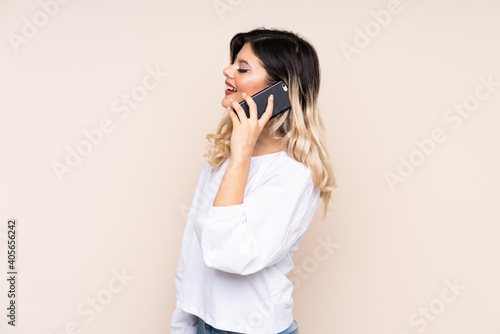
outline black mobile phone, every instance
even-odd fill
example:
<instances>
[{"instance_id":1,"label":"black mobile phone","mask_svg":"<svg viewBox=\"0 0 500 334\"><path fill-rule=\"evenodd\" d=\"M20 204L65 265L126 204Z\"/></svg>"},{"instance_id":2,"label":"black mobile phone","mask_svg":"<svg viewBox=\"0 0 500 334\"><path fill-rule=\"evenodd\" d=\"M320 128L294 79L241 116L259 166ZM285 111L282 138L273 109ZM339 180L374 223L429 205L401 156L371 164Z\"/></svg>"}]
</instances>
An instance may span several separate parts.
<instances>
[{"instance_id":1,"label":"black mobile phone","mask_svg":"<svg viewBox=\"0 0 500 334\"><path fill-rule=\"evenodd\" d=\"M274 100L274 105L272 114L271 119L291 107L289 98L288 87L284 82L280 80L276 83L268 87L253 95L252 97L256 104L257 108L257 118L259 119L265 111L267 105L267 101L270 95L273 94ZM247 118L250 118L249 109L248 105L245 101L241 101L240 105L245 112ZM236 112L233 107L233 111Z\"/></svg>"}]
</instances>

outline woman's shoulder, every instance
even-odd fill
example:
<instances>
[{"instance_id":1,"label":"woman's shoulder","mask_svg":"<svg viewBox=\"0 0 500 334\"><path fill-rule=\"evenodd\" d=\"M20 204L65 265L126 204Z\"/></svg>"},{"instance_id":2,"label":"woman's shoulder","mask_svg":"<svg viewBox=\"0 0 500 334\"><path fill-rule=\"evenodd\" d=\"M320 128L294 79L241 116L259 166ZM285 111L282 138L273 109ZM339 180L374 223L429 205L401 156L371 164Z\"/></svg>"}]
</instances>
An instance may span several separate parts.
<instances>
[{"instance_id":1,"label":"woman's shoulder","mask_svg":"<svg viewBox=\"0 0 500 334\"><path fill-rule=\"evenodd\" d=\"M253 172L262 176L267 179L278 177L282 179L298 180L302 179L312 181L310 169L308 165L297 160L291 156L285 151L281 151L276 154L271 154L263 156L257 156L256 159L252 159L251 164L251 168ZM205 177L212 175L218 171L224 170L230 159L226 159L219 170L215 169L208 161L204 162L201 173Z\"/></svg>"},{"instance_id":2,"label":"woman's shoulder","mask_svg":"<svg viewBox=\"0 0 500 334\"><path fill-rule=\"evenodd\" d=\"M296 160L284 151L282 151L282 154L277 155L274 159L270 160L268 166L268 173L276 176L298 180L302 179L305 180L311 180L311 172L309 166L306 164Z\"/></svg>"}]
</instances>

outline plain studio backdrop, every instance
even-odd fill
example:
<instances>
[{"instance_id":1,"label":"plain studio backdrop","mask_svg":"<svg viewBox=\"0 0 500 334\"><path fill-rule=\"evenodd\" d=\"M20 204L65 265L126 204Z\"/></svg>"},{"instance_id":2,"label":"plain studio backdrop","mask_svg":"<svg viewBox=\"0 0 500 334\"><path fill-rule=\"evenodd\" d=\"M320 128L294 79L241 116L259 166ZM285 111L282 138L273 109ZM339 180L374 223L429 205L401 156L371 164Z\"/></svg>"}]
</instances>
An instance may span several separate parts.
<instances>
[{"instance_id":1,"label":"plain studio backdrop","mask_svg":"<svg viewBox=\"0 0 500 334\"><path fill-rule=\"evenodd\" d=\"M321 222L322 202L294 257L295 268L288 276L294 283L294 316L302 333L377 334L458 333L500 334L500 270L499 157L500 87L499 2L491 0L385 1L289 1L279 0L117 1L40 0L27 1L1 0L0 5L0 113L1 182L0 221L2 333L123 333L167 333L175 302L174 276L188 211L203 164L207 133L213 133L225 111L219 104L224 95L223 68L229 64L229 41L234 34L259 27L292 29L311 42L319 54L322 76L320 107L338 187L334 191L327 220ZM17 218L16 327L9 325L7 259L8 219ZM256 306L255 320L266 311Z\"/></svg>"}]
</instances>

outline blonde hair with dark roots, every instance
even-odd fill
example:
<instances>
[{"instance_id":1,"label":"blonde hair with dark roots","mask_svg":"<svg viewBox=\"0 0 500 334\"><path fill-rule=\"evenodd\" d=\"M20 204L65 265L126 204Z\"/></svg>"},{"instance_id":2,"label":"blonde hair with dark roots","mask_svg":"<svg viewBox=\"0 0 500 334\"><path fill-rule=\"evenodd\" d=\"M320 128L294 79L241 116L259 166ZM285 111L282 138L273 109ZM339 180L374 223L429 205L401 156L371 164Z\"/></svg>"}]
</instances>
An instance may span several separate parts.
<instances>
[{"instance_id":1,"label":"blonde hair with dark roots","mask_svg":"<svg viewBox=\"0 0 500 334\"><path fill-rule=\"evenodd\" d=\"M289 93L291 108L268 120L266 124L269 128L272 137L280 142L282 148L292 158L307 165L310 169L313 183L315 188L320 189L320 197L324 202L323 221L326 216L332 191L337 186L327 149L324 125L318 107L318 98L320 82L320 70L317 54L313 46L295 33L283 30L259 28L248 32L235 34L230 43L230 63L234 63L235 58L245 43L249 43L253 51L261 61L268 74L267 83L270 85L282 79L289 88ZM215 133L206 135L208 153L204 154L204 158L215 168L219 169L230 155L230 143L233 126L230 116L226 114L220 122Z\"/></svg>"}]
</instances>

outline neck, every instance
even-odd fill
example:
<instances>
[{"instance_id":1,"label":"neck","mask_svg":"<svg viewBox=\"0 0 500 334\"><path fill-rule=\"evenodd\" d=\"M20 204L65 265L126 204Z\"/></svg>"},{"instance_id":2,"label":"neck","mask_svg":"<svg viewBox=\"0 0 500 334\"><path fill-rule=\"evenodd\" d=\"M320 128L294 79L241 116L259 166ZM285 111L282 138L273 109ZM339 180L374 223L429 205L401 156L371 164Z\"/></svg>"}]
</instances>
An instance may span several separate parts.
<instances>
[{"instance_id":1,"label":"neck","mask_svg":"<svg viewBox=\"0 0 500 334\"><path fill-rule=\"evenodd\" d=\"M266 125L262 131L255 145L254 150L252 156L258 156L278 152L283 150L278 140L273 139L270 134L269 128Z\"/></svg>"}]
</instances>

